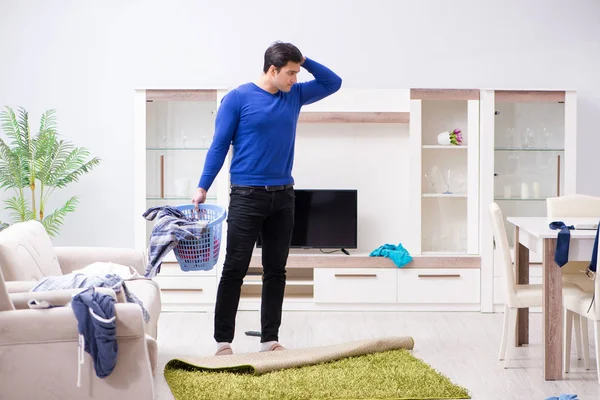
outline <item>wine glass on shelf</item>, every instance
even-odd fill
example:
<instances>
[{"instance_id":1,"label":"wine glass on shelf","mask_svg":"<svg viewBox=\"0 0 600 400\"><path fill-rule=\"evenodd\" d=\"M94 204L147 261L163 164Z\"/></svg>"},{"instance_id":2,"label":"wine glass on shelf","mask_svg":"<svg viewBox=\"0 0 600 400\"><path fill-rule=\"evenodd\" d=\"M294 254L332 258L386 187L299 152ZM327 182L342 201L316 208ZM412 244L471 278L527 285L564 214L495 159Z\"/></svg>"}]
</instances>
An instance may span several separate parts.
<instances>
[{"instance_id":1,"label":"wine glass on shelf","mask_svg":"<svg viewBox=\"0 0 600 400\"><path fill-rule=\"evenodd\" d=\"M514 127L510 127L507 131L507 147L509 148L513 148L514 146L515 129Z\"/></svg>"},{"instance_id":2,"label":"wine glass on shelf","mask_svg":"<svg viewBox=\"0 0 600 400\"><path fill-rule=\"evenodd\" d=\"M451 188L451 184L452 172L450 168L449 167L443 175L444 182L446 186L446 191L443 193L446 194L452 194Z\"/></svg>"},{"instance_id":3,"label":"wine glass on shelf","mask_svg":"<svg viewBox=\"0 0 600 400\"><path fill-rule=\"evenodd\" d=\"M200 138L200 144L202 148L206 148L208 143L209 137L204 134L204 130L201 130L199 140Z\"/></svg>"},{"instance_id":4,"label":"wine glass on shelf","mask_svg":"<svg viewBox=\"0 0 600 400\"><path fill-rule=\"evenodd\" d=\"M435 180L431 173L426 173L428 174L424 174L424 176L428 184L427 191L427 193L437 193Z\"/></svg>"},{"instance_id":5,"label":"wine glass on shelf","mask_svg":"<svg viewBox=\"0 0 600 400\"><path fill-rule=\"evenodd\" d=\"M460 172L456 175L455 180L455 182L457 186L458 193L465 194L466 194L467 186L467 180L465 172Z\"/></svg>"},{"instance_id":6,"label":"wine glass on shelf","mask_svg":"<svg viewBox=\"0 0 600 400\"><path fill-rule=\"evenodd\" d=\"M526 128L524 139L524 147L527 148L532 148L534 145L534 136L533 132L530 128Z\"/></svg>"},{"instance_id":7,"label":"wine glass on shelf","mask_svg":"<svg viewBox=\"0 0 600 400\"><path fill-rule=\"evenodd\" d=\"M181 129L180 132L180 137L182 141L182 144L183 148L187 148L187 140L188 138L183 129Z\"/></svg>"},{"instance_id":8,"label":"wine glass on shelf","mask_svg":"<svg viewBox=\"0 0 600 400\"><path fill-rule=\"evenodd\" d=\"M547 128L543 128L542 137L543 135L544 144L544 148L548 149L549 147L550 132L549 131Z\"/></svg>"}]
</instances>

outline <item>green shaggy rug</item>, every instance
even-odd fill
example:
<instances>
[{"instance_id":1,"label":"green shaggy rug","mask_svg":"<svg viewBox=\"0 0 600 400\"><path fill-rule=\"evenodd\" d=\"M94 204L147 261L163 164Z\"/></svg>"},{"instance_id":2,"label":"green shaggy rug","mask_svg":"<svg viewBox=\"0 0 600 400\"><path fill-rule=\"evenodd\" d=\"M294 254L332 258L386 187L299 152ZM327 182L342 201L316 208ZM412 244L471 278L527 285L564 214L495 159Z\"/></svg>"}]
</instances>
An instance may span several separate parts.
<instances>
[{"instance_id":1,"label":"green shaggy rug","mask_svg":"<svg viewBox=\"0 0 600 400\"><path fill-rule=\"evenodd\" d=\"M165 366L164 375L176 400L200 399L229 400L261 400L265 399L282 400L315 400L434 399L471 399L467 390L454 384L447 378L422 361L412 356L404 345L400 349L381 350L367 354L355 355L312 364L303 362L294 367L270 368L261 373L250 363L225 366L206 365L211 363L205 360L218 359L218 362L227 364L227 358L233 360L244 355L214 357L201 359L207 362L202 363L173 359ZM289 358L297 358L292 351L287 351L255 354L259 357L283 358L287 352Z\"/></svg>"}]
</instances>

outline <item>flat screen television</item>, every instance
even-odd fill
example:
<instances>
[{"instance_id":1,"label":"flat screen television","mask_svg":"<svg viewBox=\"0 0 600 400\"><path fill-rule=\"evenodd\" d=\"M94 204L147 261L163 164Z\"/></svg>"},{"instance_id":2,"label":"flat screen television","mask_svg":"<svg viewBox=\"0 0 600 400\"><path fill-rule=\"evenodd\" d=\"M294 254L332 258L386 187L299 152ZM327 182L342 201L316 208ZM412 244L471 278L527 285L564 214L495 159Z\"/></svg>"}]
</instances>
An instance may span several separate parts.
<instances>
[{"instance_id":1,"label":"flat screen television","mask_svg":"<svg viewBox=\"0 0 600 400\"><path fill-rule=\"evenodd\" d=\"M295 221L290 248L345 249L357 249L357 190L351 189L295 189ZM261 248L261 240L259 236L257 244Z\"/></svg>"}]
</instances>

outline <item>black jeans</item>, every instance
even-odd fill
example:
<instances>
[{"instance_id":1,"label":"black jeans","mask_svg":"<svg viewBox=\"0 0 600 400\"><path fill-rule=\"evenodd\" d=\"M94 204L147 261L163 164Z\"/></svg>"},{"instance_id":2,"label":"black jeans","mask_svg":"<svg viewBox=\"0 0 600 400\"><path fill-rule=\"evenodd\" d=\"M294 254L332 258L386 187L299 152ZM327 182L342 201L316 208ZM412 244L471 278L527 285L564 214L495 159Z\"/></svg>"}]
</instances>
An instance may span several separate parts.
<instances>
[{"instance_id":1,"label":"black jeans","mask_svg":"<svg viewBox=\"0 0 600 400\"><path fill-rule=\"evenodd\" d=\"M286 266L294 223L294 211L295 197L293 187L275 191L268 191L264 188L254 187L235 187L231 188L229 208L226 255L221 278L218 289L215 310L215 326L214 337L217 342L233 342L235 323L243 280L246 275L257 238L261 234L262 250L263 276L261 308L261 342L278 341L278 333L281 322L282 306L286 280Z\"/></svg>"}]
</instances>

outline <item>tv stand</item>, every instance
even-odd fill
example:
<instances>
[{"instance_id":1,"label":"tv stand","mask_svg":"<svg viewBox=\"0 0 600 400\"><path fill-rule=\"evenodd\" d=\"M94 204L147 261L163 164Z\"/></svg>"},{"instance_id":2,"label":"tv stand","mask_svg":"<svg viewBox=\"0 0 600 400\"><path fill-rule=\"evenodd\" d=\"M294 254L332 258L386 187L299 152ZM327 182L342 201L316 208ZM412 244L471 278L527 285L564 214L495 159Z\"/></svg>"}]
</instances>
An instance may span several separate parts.
<instances>
[{"instance_id":1,"label":"tv stand","mask_svg":"<svg viewBox=\"0 0 600 400\"><path fill-rule=\"evenodd\" d=\"M349 256L350 254L346 249L342 248L341 247L341 252L342 252L347 255Z\"/></svg>"}]
</instances>

